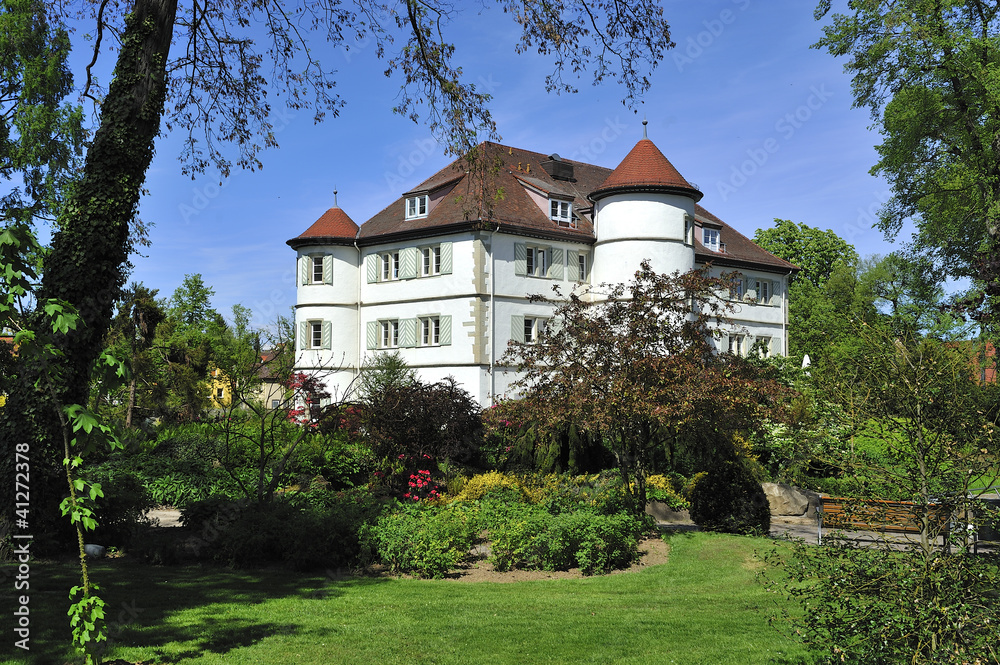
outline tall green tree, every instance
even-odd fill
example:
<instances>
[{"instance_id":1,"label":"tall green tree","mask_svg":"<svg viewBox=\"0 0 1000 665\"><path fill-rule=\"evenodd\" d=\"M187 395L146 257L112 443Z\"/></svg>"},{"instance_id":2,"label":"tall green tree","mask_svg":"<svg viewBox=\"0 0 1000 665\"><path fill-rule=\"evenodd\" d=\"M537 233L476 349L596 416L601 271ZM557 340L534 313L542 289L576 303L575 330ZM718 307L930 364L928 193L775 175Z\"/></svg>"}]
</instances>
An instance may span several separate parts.
<instances>
[{"instance_id":1,"label":"tall green tree","mask_svg":"<svg viewBox=\"0 0 1000 665\"><path fill-rule=\"evenodd\" d=\"M758 229L754 235L754 242L768 251L798 266L800 270L789 278L792 285L800 280L807 280L817 287L822 286L830 277L838 264L853 266L858 262L858 255L854 247L830 230L824 230L801 223L775 218L773 227Z\"/></svg>"},{"instance_id":2,"label":"tall green tree","mask_svg":"<svg viewBox=\"0 0 1000 665\"><path fill-rule=\"evenodd\" d=\"M139 283L133 283L125 290L109 332L108 345L115 357L128 361L131 371L131 375L124 400L121 395L114 395L114 403L124 403L124 425L131 428L137 404L142 404L144 413L149 413L151 404L148 396L157 384L156 377L156 356L153 349L159 326L167 316L157 299L158 289L150 289Z\"/></svg>"},{"instance_id":3,"label":"tall green tree","mask_svg":"<svg viewBox=\"0 0 1000 665\"><path fill-rule=\"evenodd\" d=\"M720 291L728 292L731 283L725 279L708 277L702 272L666 275L656 274L645 261L629 285L601 285L607 299L586 302L574 293L556 307L553 321L541 331L536 342L512 344L502 362L523 374L514 384L533 403L539 425L559 431L572 422L596 435L615 456L622 483L629 493L632 507L641 513L645 506L645 480L657 455L665 455L672 464L681 453L694 454L702 466L695 471L721 472L735 469L739 463L734 445L737 433L756 429L770 410L777 385L763 378L749 360L718 352L713 342L714 328L725 318L730 306L716 297Z\"/></svg>"},{"instance_id":4,"label":"tall green tree","mask_svg":"<svg viewBox=\"0 0 1000 665\"><path fill-rule=\"evenodd\" d=\"M880 157L871 172L887 179L894 194L881 210L878 226L888 234L897 234L910 219L916 224L912 245L950 276L972 278L980 312L988 320L1000 314L1000 124L1000 4L976 0L862 0L849 2L849 13L835 14L816 46L834 55L847 57L845 68L851 74L855 106L868 108L883 140L876 148ZM821 0L816 17L821 17L831 10L831 0Z\"/></svg>"}]
</instances>

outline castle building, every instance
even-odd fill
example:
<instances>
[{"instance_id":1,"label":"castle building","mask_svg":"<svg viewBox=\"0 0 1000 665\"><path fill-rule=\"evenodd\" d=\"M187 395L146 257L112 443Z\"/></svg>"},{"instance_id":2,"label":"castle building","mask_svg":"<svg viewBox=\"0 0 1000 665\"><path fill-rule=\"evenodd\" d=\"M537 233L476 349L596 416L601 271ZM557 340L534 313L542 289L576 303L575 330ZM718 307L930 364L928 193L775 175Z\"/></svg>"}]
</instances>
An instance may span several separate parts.
<instances>
[{"instance_id":1,"label":"castle building","mask_svg":"<svg viewBox=\"0 0 1000 665\"><path fill-rule=\"evenodd\" d=\"M297 369L322 374L332 394L343 396L367 359L383 350L397 350L423 381L435 381L451 375L485 407L506 395L515 376L498 365L510 341L530 343L553 314L553 304L528 301L532 294L551 295L554 284L564 292L589 284L628 283L644 258L659 272L685 271L710 264L711 274L738 271L741 277L731 298L738 300L732 323L717 343L720 350L746 354L757 341L770 354L785 355L787 346L787 280L796 267L759 247L698 204L703 193L683 177L648 137L641 139L615 169L491 143L480 144L478 167L457 159L359 226L336 203L302 234L286 242L297 253L298 281L295 315Z\"/></svg>"}]
</instances>

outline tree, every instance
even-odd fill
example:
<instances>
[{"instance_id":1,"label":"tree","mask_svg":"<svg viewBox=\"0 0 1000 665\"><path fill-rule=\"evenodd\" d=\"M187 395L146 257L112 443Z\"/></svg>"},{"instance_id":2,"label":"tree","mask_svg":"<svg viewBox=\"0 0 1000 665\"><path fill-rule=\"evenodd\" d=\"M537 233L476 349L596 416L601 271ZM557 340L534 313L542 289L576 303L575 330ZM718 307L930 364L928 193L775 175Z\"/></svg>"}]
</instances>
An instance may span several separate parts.
<instances>
[{"instance_id":1,"label":"tree","mask_svg":"<svg viewBox=\"0 0 1000 665\"><path fill-rule=\"evenodd\" d=\"M829 230L823 230L787 220L775 219L773 228L759 229L754 234L754 242L771 253L792 263L800 268L799 272L790 276L790 285L800 280L808 280L815 286L820 287L829 279L838 264L853 266L858 262L858 255L854 247Z\"/></svg>"},{"instance_id":2,"label":"tree","mask_svg":"<svg viewBox=\"0 0 1000 665\"><path fill-rule=\"evenodd\" d=\"M140 283L133 283L124 293L109 334L108 345L116 357L127 360L131 370L125 402L124 427L132 427L133 413L137 405L140 382L144 393L148 393L155 383L156 359L152 351L159 325L167 316L156 299L157 289L149 289ZM148 410L150 400L142 400Z\"/></svg>"},{"instance_id":3,"label":"tree","mask_svg":"<svg viewBox=\"0 0 1000 665\"><path fill-rule=\"evenodd\" d=\"M0 5L0 181L6 182L5 193L0 199L0 216L6 226L14 221L27 224L40 215L52 217L57 211L82 154L85 135L82 125L83 109L63 101L73 90L73 78L66 63L70 47L69 33L62 25L51 25L44 3L39 0L4 0Z\"/></svg>"},{"instance_id":4,"label":"tree","mask_svg":"<svg viewBox=\"0 0 1000 665\"><path fill-rule=\"evenodd\" d=\"M90 368L99 354L111 320L112 306L124 285L134 236L129 234L156 137L161 130L168 91L172 97L165 126L190 128L183 157L189 172L202 170L212 162L226 175L231 163L219 149L218 141L238 146L238 165L257 169L260 146L275 145L267 92L272 84L283 93L290 108L315 107L318 121L330 110L335 116L341 101L331 94L333 73L316 62L306 36L315 31L333 45L350 46L349 38L373 37L379 58L390 52L396 28L405 35L404 44L387 61L387 73L400 72L405 80L395 111L416 120L423 107L430 125L454 154L466 154L484 132L492 137L496 129L487 107L490 96L462 80L460 67L453 64L454 47L444 40L442 31L454 8L442 2L407 0L401 10L359 0L355 12L338 4L310 2L292 7L279 0L230 0L210 5L194 2L178 11L178 0L137 0L124 6L106 2L84 5L96 18L94 52L98 55L107 35L119 35L119 51L114 77L100 104L100 119L77 186L61 210L59 228L46 259L39 299L59 298L80 312L79 328L57 339L63 380L55 399L65 404L85 401ZM555 72L546 80L550 90L571 91L574 87L561 77L591 69L595 82L619 77L630 100L650 86L646 74L672 45L660 5L650 0L625 5L607 0L588 3L502 6L513 14L522 31L516 51L533 49L555 58ZM51 402L32 391L40 368L21 363L20 381L0 419L0 435L6 460L9 442L27 435L37 442L40 459L60 459L50 442L56 439ZM269 44L265 58L248 33L258 21L264 25ZM261 74L266 61L273 65L273 81ZM95 95L89 70L83 95ZM179 48L171 58L170 45L176 40Z\"/></svg>"},{"instance_id":5,"label":"tree","mask_svg":"<svg viewBox=\"0 0 1000 665\"><path fill-rule=\"evenodd\" d=\"M797 635L828 663L997 663L996 626L1000 611L995 591L1000 575L996 555L971 555L965 535L983 522L978 488L998 476L1000 460L993 414L986 412L983 390L973 379L970 362L962 347L937 340L898 333L888 326L864 325L857 332L862 351L826 374L848 418L849 431L873 430L883 449L869 451L849 444L827 452L830 459L856 487L856 497L847 510L865 514L877 522L885 513L884 504L876 499L888 496L911 501L910 518L919 530L919 542L905 546L886 538L866 548L836 543L821 547L794 545L791 553L769 558L772 565L784 568L788 576L769 584L798 599L802 611L787 615ZM948 547L938 547L937 538L944 538Z\"/></svg>"},{"instance_id":6,"label":"tree","mask_svg":"<svg viewBox=\"0 0 1000 665\"><path fill-rule=\"evenodd\" d=\"M753 363L745 359L715 352L712 323L721 322L730 305L716 294L729 292L730 280L707 277L703 270L659 276L644 261L634 280L627 285L603 285L593 292L600 300L585 300L575 293L559 302L552 323L539 333L537 343L511 345L502 363L523 373L513 384L532 402L542 426L560 430L569 421L596 434L616 458L618 470L634 511L641 513L645 506L645 481L655 453L661 450L672 463L682 452L696 457L699 470L711 472L712 464L736 458L735 433L755 429L772 407L777 385L761 378Z\"/></svg>"},{"instance_id":7,"label":"tree","mask_svg":"<svg viewBox=\"0 0 1000 665\"><path fill-rule=\"evenodd\" d=\"M825 49L835 56L848 56L846 71L851 72L855 106L868 107L884 141L876 147L880 158L871 173L887 178L894 194L881 210L878 225L886 234L897 234L909 219L917 225L912 245L949 276L973 278L981 315L996 318L1000 296L1000 263L998 256L1000 237L1000 89L996 75L1000 6L977 0L895 0L884 2L866 1L850 3L850 14L835 14L815 47ZM831 0L821 0L816 13L819 18L830 10Z\"/></svg>"}]
</instances>

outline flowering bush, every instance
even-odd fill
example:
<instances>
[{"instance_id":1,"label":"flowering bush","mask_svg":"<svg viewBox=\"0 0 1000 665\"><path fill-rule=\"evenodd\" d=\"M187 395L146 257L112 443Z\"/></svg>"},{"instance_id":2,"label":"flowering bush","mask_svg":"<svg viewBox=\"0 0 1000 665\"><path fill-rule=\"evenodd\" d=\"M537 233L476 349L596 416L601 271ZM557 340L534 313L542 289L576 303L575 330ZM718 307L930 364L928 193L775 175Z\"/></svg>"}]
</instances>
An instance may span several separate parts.
<instances>
[{"instance_id":1,"label":"flowering bush","mask_svg":"<svg viewBox=\"0 0 1000 665\"><path fill-rule=\"evenodd\" d=\"M404 499L415 501L419 501L423 499L437 499L441 497L440 491L440 485L431 479L430 470L418 470L415 474L410 474L408 483L409 491L402 495Z\"/></svg>"}]
</instances>

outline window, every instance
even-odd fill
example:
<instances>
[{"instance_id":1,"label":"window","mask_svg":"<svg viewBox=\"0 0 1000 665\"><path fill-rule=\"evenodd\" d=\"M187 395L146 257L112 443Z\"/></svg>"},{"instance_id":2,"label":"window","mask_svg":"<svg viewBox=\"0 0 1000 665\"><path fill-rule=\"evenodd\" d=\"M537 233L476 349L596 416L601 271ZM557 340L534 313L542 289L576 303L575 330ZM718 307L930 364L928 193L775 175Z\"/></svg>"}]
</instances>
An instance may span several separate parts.
<instances>
[{"instance_id":1,"label":"window","mask_svg":"<svg viewBox=\"0 0 1000 665\"><path fill-rule=\"evenodd\" d=\"M440 318L436 316L432 317L424 317L420 319L421 327L421 346L436 346L440 344Z\"/></svg>"},{"instance_id":2,"label":"window","mask_svg":"<svg viewBox=\"0 0 1000 665\"><path fill-rule=\"evenodd\" d=\"M318 321L309 322L310 338L310 348L318 349L322 347L322 322Z\"/></svg>"},{"instance_id":3,"label":"window","mask_svg":"<svg viewBox=\"0 0 1000 665\"><path fill-rule=\"evenodd\" d=\"M755 347L757 347L761 358L766 358L771 356L772 341L772 337L758 337L755 343Z\"/></svg>"},{"instance_id":4,"label":"window","mask_svg":"<svg viewBox=\"0 0 1000 665\"><path fill-rule=\"evenodd\" d=\"M422 262L421 269L421 275L426 276L437 275L441 273L441 245L422 248L421 253Z\"/></svg>"},{"instance_id":5,"label":"window","mask_svg":"<svg viewBox=\"0 0 1000 665\"><path fill-rule=\"evenodd\" d=\"M220 400L223 399L224 395L224 389L220 387L216 389L216 398Z\"/></svg>"},{"instance_id":6,"label":"window","mask_svg":"<svg viewBox=\"0 0 1000 665\"><path fill-rule=\"evenodd\" d=\"M694 232L695 225L694 224L694 218L689 214L685 213L684 218L684 222L685 226L684 231L684 242L687 244L693 244Z\"/></svg>"},{"instance_id":7,"label":"window","mask_svg":"<svg viewBox=\"0 0 1000 665\"><path fill-rule=\"evenodd\" d=\"M756 280L755 285L758 302L762 304L769 304L770 300L770 282L766 280Z\"/></svg>"},{"instance_id":8,"label":"window","mask_svg":"<svg viewBox=\"0 0 1000 665\"><path fill-rule=\"evenodd\" d=\"M545 328L546 319L534 317L524 317L523 329L524 341L526 343L536 343L539 335Z\"/></svg>"},{"instance_id":9,"label":"window","mask_svg":"<svg viewBox=\"0 0 1000 665\"><path fill-rule=\"evenodd\" d=\"M426 217L428 213L428 197L426 194L407 198L406 203L406 219L410 219Z\"/></svg>"},{"instance_id":10,"label":"window","mask_svg":"<svg viewBox=\"0 0 1000 665\"><path fill-rule=\"evenodd\" d=\"M546 264L547 255L545 249L537 247L527 247L526 268L527 275L532 276L542 277L546 276Z\"/></svg>"},{"instance_id":11,"label":"window","mask_svg":"<svg viewBox=\"0 0 1000 665\"><path fill-rule=\"evenodd\" d=\"M731 335L729 338L729 353L739 356L744 355L745 351L744 345L745 343L745 337L742 335Z\"/></svg>"},{"instance_id":12,"label":"window","mask_svg":"<svg viewBox=\"0 0 1000 665\"><path fill-rule=\"evenodd\" d=\"M572 205L571 201L564 201L552 199L550 202L550 218L558 222L560 226L569 227L573 226Z\"/></svg>"},{"instance_id":13,"label":"window","mask_svg":"<svg viewBox=\"0 0 1000 665\"><path fill-rule=\"evenodd\" d=\"M587 274L587 260L588 256L584 253L580 253L578 257L579 281L585 281Z\"/></svg>"},{"instance_id":14,"label":"window","mask_svg":"<svg viewBox=\"0 0 1000 665\"><path fill-rule=\"evenodd\" d=\"M381 330L380 343L380 348L394 348L398 347L399 323L396 319L391 321L380 321Z\"/></svg>"},{"instance_id":15,"label":"window","mask_svg":"<svg viewBox=\"0 0 1000 665\"><path fill-rule=\"evenodd\" d=\"M399 279L400 260L398 251L382 254L381 257L381 269L382 281L396 280Z\"/></svg>"},{"instance_id":16,"label":"window","mask_svg":"<svg viewBox=\"0 0 1000 665\"><path fill-rule=\"evenodd\" d=\"M274 410L278 409L280 406L280 400L278 399L272 399L271 402L271 409Z\"/></svg>"},{"instance_id":17,"label":"window","mask_svg":"<svg viewBox=\"0 0 1000 665\"><path fill-rule=\"evenodd\" d=\"M735 300L742 300L745 292L744 280L742 278L734 279L732 286L730 288L730 299Z\"/></svg>"},{"instance_id":18,"label":"window","mask_svg":"<svg viewBox=\"0 0 1000 665\"><path fill-rule=\"evenodd\" d=\"M315 284L323 283L324 279L324 258L321 256L313 256L311 259L311 281Z\"/></svg>"},{"instance_id":19,"label":"window","mask_svg":"<svg viewBox=\"0 0 1000 665\"><path fill-rule=\"evenodd\" d=\"M706 248L712 251L719 251L720 234L718 230L705 228L703 230L703 243Z\"/></svg>"}]
</instances>

